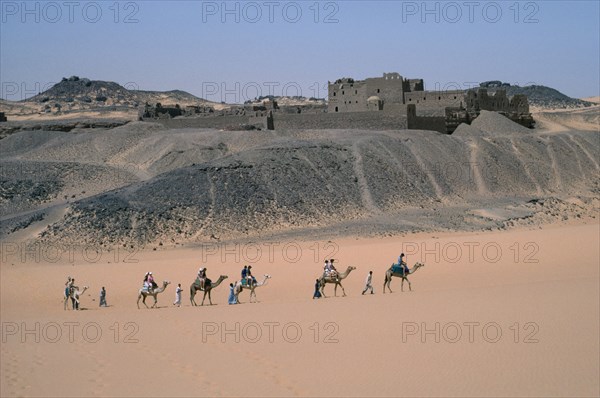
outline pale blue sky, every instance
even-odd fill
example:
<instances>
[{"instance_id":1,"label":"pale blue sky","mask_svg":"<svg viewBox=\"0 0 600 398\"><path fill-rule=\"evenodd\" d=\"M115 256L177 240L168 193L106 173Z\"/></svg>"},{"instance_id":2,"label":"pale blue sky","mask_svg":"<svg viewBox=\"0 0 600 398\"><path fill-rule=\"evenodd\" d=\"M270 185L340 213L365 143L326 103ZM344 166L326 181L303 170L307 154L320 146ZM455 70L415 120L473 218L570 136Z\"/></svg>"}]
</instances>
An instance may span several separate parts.
<instances>
[{"instance_id":1,"label":"pale blue sky","mask_svg":"<svg viewBox=\"0 0 600 398\"><path fill-rule=\"evenodd\" d=\"M16 100L28 97L64 76L76 75L97 80L108 80L147 90L182 89L211 100L242 102L259 94L267 95L271 86L275 95L295 94L298 86L304 96L327 96L323 86L329 81L344 76L361 79L395 71L408 78L424 78L427 89L466 88L476 82L495 79L515 84L541 84L553 87L573 97L600 95L600 10L598 1L475 1L437 2L407 1L258 1L254 2L188 1L26 2L1 0L0 5L0 65L1 97Z\"/></svg>"}]
</instances>

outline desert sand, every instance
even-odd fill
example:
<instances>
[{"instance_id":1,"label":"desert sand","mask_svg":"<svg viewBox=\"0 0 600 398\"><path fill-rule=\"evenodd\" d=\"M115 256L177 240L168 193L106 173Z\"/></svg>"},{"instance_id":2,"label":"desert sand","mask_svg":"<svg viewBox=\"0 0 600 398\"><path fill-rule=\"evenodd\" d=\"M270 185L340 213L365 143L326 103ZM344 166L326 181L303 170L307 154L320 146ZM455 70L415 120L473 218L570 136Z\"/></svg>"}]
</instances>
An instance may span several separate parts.
<instances>
[{"instance_id":1,"label":"desert sand","mask_svg":"<svg viewBox=\"0 0 600 398\"><path fill-rule=\"evenodd\" d=\"M423 131L310 130L267 132L223 132L212 129L168 129L157 123L136 122L112 128L105 127L11 131L0 142L3 190L0 202L0 396L474 396L600 396L600 242L598 184L598 107L566 111L548 110L534 114L539 126L530 131L489 112L449 136ZM325 258L335 258L338 271L353 267L335 298L332 284L325 287L326 298L311 298ZM210 279L228 276L202 307L191 306L189 289L200 266L207 266ZM241 304L228 305L229 283L237 282L246 263L260 282L269 274L268 283L256 289L258 303L249 303L249 291L240 293ZM394 277L390 293L383 294L384 274L402 251L409 265L425 264L409 277L413 291ZM136 304L143 275L152 270L158 283L169 282L153 310ZM64 283L71 275L82 290L80 311L63 310ZM361 295L368 272L373 271L374 294ZM182 307L173 306L178 283L183 287ZM99 307L99 291L106 286L108 307Z\"/></svg>"},{"instance_id":2,"label":"desert sand","mask_svg":"<svg viewBox=\"0 0 600 398\"><path fill-rule=\"evenodd\" d=\"M76 248L69 254L42 247L39 259L25 257L5 242L0 270L2 327L1 396L159 396L425 396L599 396L599 229L597 223L480 233L438 233L374 239L347 238L333 241L258 241L254 246L191 246L167 250L100 252L96 263ZM342 282L348 296L312 300L314 281L321 273L323 257L336 257L339 269L358 267ZM272 276L267 285L256 290L259 303L248 303L248 291L240 293L241 305L227 305L228 283L239 279L240 269L249 262L260 281L265 273ZM202 263L214 281L220 273L230 277L212 292L213 306L191 307L189 300L189 286ZM426 265L411 276L412 293L395 278L390 285L395 292L382 294L384 273L402 249L407 253L410 267L418 260ZM159 296L157 309L137 309L136 299L142 276L152 270L158 279L172 282ZM75 277L79 287L90 286L81 299L82 311L63 310L62 287L68 275ZM361 293L368 270L373 270L375 295ZM183 305L179 308L172 305L177 282L183 286ZM98 308L98 292L106 285L108 308ZM326 286L325 294L333 296L332 285Z\"/></svg>"}]
</instances>

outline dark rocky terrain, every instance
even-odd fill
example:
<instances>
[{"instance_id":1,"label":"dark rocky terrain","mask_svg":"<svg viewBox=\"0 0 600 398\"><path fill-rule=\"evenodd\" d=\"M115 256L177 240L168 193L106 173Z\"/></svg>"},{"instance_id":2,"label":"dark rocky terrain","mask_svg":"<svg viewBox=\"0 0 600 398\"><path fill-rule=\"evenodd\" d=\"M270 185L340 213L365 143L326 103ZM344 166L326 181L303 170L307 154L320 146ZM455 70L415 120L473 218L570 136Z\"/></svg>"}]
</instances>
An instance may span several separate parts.
<instances>
[{"instance_id":1,"label":"dark rocky terrain","mask_svg":"<svg viewBox=\"0 0 600 398\"><path fill-rule=\"evenodd\" d=\"M238 239L254 239L281 235L400 234L412 231L474 230L524 225L539 211L546 216L530 220L562 219L562 209L570 209L566 218L596 218L598 209L599 135L592 131L547 132L526 129L493 112L485 112L470 126L461 126L453 136L418 130L379 131L331 130L221 131L209 129L169 129L158 123L135 122L112 128L65 131L21 131L0 140L0 202L2 239L31 238L44 241L110 245L123 244L169 244ZM546 202L548 206L531 205L530 200Z\"/></svg>"},{"instance_id":2,"label":"dark rocky terrain","mask_svg":"<svg viewBox=\"0 0 600 398\"><path fill-rule=\"evenodd\" d=\"M536 107L548 109L563 108L576 108L593 106L594 104L590 102L570 97L553 88L542 85L534 85L524 86L512 85L498 81L488 81L480 84L481 87L486 88L492 93L499 89L506 90L507 96L511 97L517 94L522 94L528 97L529 104Z\"/></svg>"}]
</instances>

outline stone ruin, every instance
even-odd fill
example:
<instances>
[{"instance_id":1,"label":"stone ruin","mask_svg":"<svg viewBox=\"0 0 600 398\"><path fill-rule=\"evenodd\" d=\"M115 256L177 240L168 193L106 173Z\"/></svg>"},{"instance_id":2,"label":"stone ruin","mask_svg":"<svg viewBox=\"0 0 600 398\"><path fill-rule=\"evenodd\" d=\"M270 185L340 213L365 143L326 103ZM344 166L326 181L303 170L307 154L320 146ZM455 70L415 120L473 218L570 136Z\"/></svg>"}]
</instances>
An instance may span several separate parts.
<instances>
[{"instance_id":1,"label":"stone ruin","mask_svg":"<svg viewBox=\"0 0 600 398\"><path fill-rule=\"evenodd\" d=\"M494 95L489 95L487 89L480 87L477 91L473 90L468 90L465 96L466 109L472 119L478 116L481 110L494 111L499 113L505 116L511 120L524 126L530 128L534 128L535 122L530 112L527 96L519 94L515 95L510 99L506 96L506 91L502 89L497 90Z\"/></svg>"},{"instance_id":2,"label":"stone ruin","mask_svg":"<svg viewBox=\"0 0 600 398\"><path fill-rule=\"evenodd\" d=\"M509 119L528 128L534 128L535 122L530 112L527 97L523 95L514 95L510 100L506 95L505 90L497 90L494 95L488 95L487 89L483 88L476 90L468 90L464 97L465 104L461 103L458 107L444 107L444 116L417 116L417 106L414 104L407 105L407 124L409 129L417 129L432 130L451 134L462 123L470 124L474 119L478 117L482 110L493 111L503 115Z\"/></svg>"},{"instance_id":3,"label":"stone ruin","mask_svg":"<svg viewBox=\"0 0 600 398\"><path fill-rule=\"evenodd\" d=\"M139 114L139 120L152 119L168 119L180 116L190 116L196 113L200 113L205 111L203 107L195 106L188 106L182 109L178 103L172 106L163 106L160 102L153 105L146 103L143 109L140 109ZM210 110L206 110L207 113L215 110L207 106Z\"/></svg>"},{"instance_id":4,"label":"stone ruin","mask_svg":"<svg viewBox=\"0 0 600 398\"><path fill-rule=\"evenodd\" d=\"M139 113L139 120L164 120L173 119L178 117L193 118L220 118L213 120L218 121L229 120L228 117L234 117L235 123L225 124L215 123L213 127L220 128L227 130L260 130L265 129L274 130L273 111L279 109L276 101L268 100L259 105L253 104L246 104L242 106L232 106L228 108L217 111L212 106L187 106L183 109L177 104L173 106L164 106L159 103L152 105L146 103L143 109Z\"/></svg>"},{"instance_id":5,"label":"stone ruin","mask_svg":"<svg viewBox=\"0 0 600 398\"><path fill-rule=\"evenodd\" d=\"M428 91L424 89L423 79L407 79L395 73L385 73L380 78L370 78L360 81L349 78L342 78L328 84L328 113L382 112L389 115L406 116L407 128L432 130L451 134L460 123L469 123L479 115L481 110L495 111L528 128L532 128L535 123L529 111L527 97L523 95L516 95L509 99L504 89L497 89L494 95L488 95L487 89L469 90L466 93L462 90ZM492 88L505 87L500 81L483 82L482 86ZM417 112L423 114L418 117Z\"/></svg>"},{"instance_id":6,"label":"stone ruin","mask_svg":"<svg viewBox=\"0 0 600 398\"><path fill-rule=\"evenodd\" d=\"M140 112L140 119L164 120L174 126L194 126L206 128L220 128L228 130L274 129L276 124L282 129L315 128L354 128L387 130L392 129L415 129L430 130L450 134L462 123L470 124L484 110L497 112L530 129L536 124L530 113L527 97L519 94L508 98L501 82L485 82L486 86L497 90L493 95L488 94L487 88L480 87L476 90L458 90L432 91L424 90L424 79L407 79L394 72L384 73L382 77L370 78L361 81L350 78L342 78L328 84L328 103L319 107L279 106L274 98L267 98L261 103L250 103L235 105L219 110L209 106L188 106L182 109L179 105L167 106L146 104Z\"/></svg>"}]
</instances>

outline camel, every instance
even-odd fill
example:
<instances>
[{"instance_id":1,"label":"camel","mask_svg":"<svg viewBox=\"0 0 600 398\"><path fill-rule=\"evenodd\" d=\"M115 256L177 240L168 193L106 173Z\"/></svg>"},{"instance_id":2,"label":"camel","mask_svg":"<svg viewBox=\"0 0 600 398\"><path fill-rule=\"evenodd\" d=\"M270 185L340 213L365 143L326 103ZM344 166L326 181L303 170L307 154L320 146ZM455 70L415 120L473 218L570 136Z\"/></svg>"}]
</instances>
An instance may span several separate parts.
<instances>
[{"instance_id":1,"label":"camel","mask_svg":"<svg viewBox=\"0 0 600 398\"><path fill-rule=\"evenodd\" d=\"M250 295L249 302L251 303L254 296L254 302L257 302L256 297L255 288L263 286L267 284L268 280L272 276L265 274L262 282L255 283L250 286L246 285L242 285L242 280L236 282L234 290L235 298L237 303L241 303L239 300L239 294L245 289L250 289Z\"/></svg>"},{"instance_id":2,"label":"camel","mask_svg":"<svg viewBox=\"0 0 600 398\"><path fill-rule=\"evenodd\" d=\"M357 268L353 266L348 266L345 272L338 273L337 277L329 276L322 275L319 279L320 292L325 299L326 297L324 293L324 288L327 283L335 283L334 290L334 294L337 298L337 287L338 285L342 288L343 296L346 296L345 291L340 281L344 279L350 274L350 272Z\"/></svg>"},{"instance_id":3,"label":"camel","mask_svg":"<svg viewBox=\"0 0 600 398\"><path fill-rule=\"evenodd\" d=\"M79 297L89 288L86 286L82 287L84 288L80 292L76 286L72 286L69 290L69 295L65 297L64 308L66 311L68 299L70 298L72 302L73 311L74 310L79 310Z\"/></svg>"},{"instance_id":4,"label":"camel","mask_svg":"<svg viewBox=\"0 0 600 398\"><path fill-rule=\"evenodd\" d=\"M146 308L155 308L157 305L157 296L160 292L161 294L171 282L167 281L163 281L163 283L162 287L161 287L154 289L152 293L150 293L146 290L142 288L139 292L137 303L138 309L141 307L139 305L140 299L144 298L143 299L142 301ZM145 301L148 296L152 296L154 299L154 303L152 307L148 307Z\"/></svg>"},{"instance_id":5,"label":"camel","mask_svg":"<svg viewBox=\"0 0 600 398\"><path fill-rule=\"evenodd\" d=\"M383 287L383 293L385 293L386 286L392 292L390 285L393 276L402 278L401 291L403 291L403 285L405 280L407 281L409 286L409 290L412 291L410 282L407 277L407 276L412 274L421 267L425 265L417 261L411 270L409 267L408 273L397 273L393 272L391 267L386 271L384 284Z\"/></svg>"},{"instance_id":6,"label":"camel","mask_svg":"<svg viewBox=\"0 0 600 398\"><path fill-rule=\"evenodd\" d=\"M210 305L213 305L211 299L211 290L215 288L220 285L222 281L229 277L226 275L221 275L216 282L212 282L210 279L206 279L205 284L205 290L200 289L200 284L197 278L194 283L190 286L190 299L193 306L197 306L196 302L195 302L194 298L198 290L199 291L203 291L204 293L201 305L203 305L206 297L208 296Z\"/></svg>"}]
</instances>

